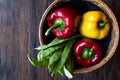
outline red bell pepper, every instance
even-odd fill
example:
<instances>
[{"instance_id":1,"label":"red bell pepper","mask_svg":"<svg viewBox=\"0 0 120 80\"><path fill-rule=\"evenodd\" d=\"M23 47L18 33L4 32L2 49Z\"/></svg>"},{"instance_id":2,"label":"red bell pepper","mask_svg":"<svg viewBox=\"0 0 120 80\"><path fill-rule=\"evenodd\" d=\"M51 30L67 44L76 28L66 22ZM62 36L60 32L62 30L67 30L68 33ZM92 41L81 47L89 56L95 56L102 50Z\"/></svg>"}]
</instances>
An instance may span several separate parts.
<instances>
[{"instance_id":1,"label":"red bell pepper","mask_svg":"<svg viewBox=\"0 0 120 80\"><path fill-rule=\"evenodd\" d=\"M75 45L74 48L74 52L76 59L78 63L79 64L85 67L88 67L98 63L101 59L102 57L102 50L100 46L101 45L97 45L99 44L94 41L88 38L82 38L84 39L80 39Z\"/></svg>"},{"instance_id":2,"label":"red bell pepper","mask_svg":"<svg viewBox=\"0 0 120 80\"><path fill-rule=\"evenodd\" d=\"M80 12L74 8L70 7L63 7L65 8L61 8L57 9L49 14L47 17L47 21L49 29L47 30L45 34L46 36L50 34L51 30L52 32L56 37L61 38L67 38L73 35L73 34L76 30L76 28L79 24L80 20Z\"/></svg>"}]
</instances>

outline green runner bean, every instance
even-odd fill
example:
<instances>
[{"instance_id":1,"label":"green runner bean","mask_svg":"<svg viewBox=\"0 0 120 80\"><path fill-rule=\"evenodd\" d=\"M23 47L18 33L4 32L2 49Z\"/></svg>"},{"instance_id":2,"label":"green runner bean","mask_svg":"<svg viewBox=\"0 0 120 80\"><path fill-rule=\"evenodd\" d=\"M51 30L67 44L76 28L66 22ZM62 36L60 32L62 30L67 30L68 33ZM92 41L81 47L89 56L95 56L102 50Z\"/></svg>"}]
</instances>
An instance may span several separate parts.
<instances>
[{"instance_id":1,"label":"green runner bean","mask_svg":"<svg viewBox=\"0 0 120 80\"><path fill-rule=\"evenodd\" d=\"M46 45L41 45L34 49L38 50L45 49L49 48L50 47L47 45L52 44L53 44L57 42L58 42L59 38L54 38L53 41ZM44 46L48 46L48 47L44 48L41 47Z\"/></svg>"},{"instance_id":2,"label":"green runner bean","mask_svg":"<svg viewBox=\"0 0 120 80\"><path fill-rule=\"evenodd\" d=\"M72 54L71 52L67 59L65 65L65 66L68 70L68 71L72 73L73 72L74 64L74 59Z\"/></svg>"},{"instance_id":3,"label":"green runner bean","mask_svg":"<svg viewBox=\"0 0 120 80\"><path fill-rule=\"evenodd\" d=\"M52 55L55 51L60 49L64 47L66 43L65 43L55 46L50 47L42 51L38 57L41 59L39 60L43 60L43 59L48 57Z\"/></svg>"},{"instance_id":4,"label":"green runner bean","mask_svg":"<svg viewBox=\"0 0 120 80\"><path fill-rule=\"evenodd\" d=\"M38 52L37 56L37 60L40 61L41 61L41 60L40 56L43 51L44 50L42 50Z\"/></svg>"},{"instance_id":5,"label":"green runner bean","mask_svg":"<svg viewBox=\"0 0 120 80\"><path fill-rule=\"evenodd\" d=\"M63 43L72 39L74 39L82 36L80 35L77 35L73 36L69 38L64 39L56 38L54 39L56 40L52 40L54 41L46 45L42 45L38 48L42 50L43 49L49 48L49 47L57 45Z\"/></svg>"},{"instance_id":6,"label":"green runner bean","mask_svg":"<svg viewBox=\"0 0 120 80\"><path fill-rule=\"evenodd\" d=\"M70 71L64 66L64 70L63 68L65 74L68 79L72 79L73 77L74 76L70 73L72 72L68 72Z\"/></svg>"},{"instance_id":7,"label":"green runner bean","mask_svg":"<svg viewBox=\"0 0 120 80\"><path fill-rule=\"evenodd\" d=\"M66 61L64 68L64 72L68 79L70 79L74 76L72 76L74 65L74 59L72 55L72 53L70 53Z\"/></svg>"},{"instance_id":8,"label":"green runner bean","mask_svg":"<svg viewBox=\"0 0 120 80\"><path fill-rule=\"evenodd\" d=\"M37 67L38 66L47 66L49 61L46 59L42 61L39 61L35 59L31 58L28 56L27 57L29 61L32 65Z\"/></svg>"},{"instance_id":9,"label":"green runner bean","mask_svg":"<svg viewBox=\"0 0 120 80\"><path fill-rule=\"evenodd\" d=\"M71 39L73 40L69 40L66 45L63 51L60 59L56 65L54 71L53 69L52 75L55 75L63 68L68 56L71 51L71 49L73 45L76 40L77 39Z\"/></svg>"},{"instance_id":10,"label":"green runner bean","mask_svg":"<svg viewBox=\"0 0 120 80\"><path fill-rule=\"evenodd\" d=\"M59 59L63 50L62 47L61 49L53 53L53 55L49 58L49 62L48 67L49 70L51 73L54 68L56 63Z\"/></svg>"}]
</instances>

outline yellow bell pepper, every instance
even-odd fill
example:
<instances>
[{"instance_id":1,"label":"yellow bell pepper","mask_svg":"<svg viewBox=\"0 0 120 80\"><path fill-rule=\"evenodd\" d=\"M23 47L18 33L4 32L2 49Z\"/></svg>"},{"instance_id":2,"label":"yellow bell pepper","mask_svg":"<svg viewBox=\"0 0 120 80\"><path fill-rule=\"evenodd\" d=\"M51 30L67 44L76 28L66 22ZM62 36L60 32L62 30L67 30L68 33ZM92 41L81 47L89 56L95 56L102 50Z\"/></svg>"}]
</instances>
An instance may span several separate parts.
<instances>
[{"instance_id":1,"label":"yellow bell pepper","mask_svg":"<svg viewBox=\"0 0 120 80\"><path fill-rule=\"evenodd\" d=\"M89 11L85 13L84 12L82 19L82 21L79 27L79 32L84 36L95 39L102 39L106 37L107 36L110 29L110 23L106 16L103 12L99 11Z\"/></svg>"}]
</instances>

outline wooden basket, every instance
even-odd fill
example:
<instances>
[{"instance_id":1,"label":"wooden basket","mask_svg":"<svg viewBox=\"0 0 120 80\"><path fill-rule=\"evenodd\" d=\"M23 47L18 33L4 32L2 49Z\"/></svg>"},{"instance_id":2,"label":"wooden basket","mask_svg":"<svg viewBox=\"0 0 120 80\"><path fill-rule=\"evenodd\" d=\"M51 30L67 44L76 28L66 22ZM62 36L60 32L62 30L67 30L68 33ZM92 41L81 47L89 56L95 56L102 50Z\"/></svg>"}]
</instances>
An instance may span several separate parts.
<instances>
[{"instance_id":1,"label":"wooden basket","mask_svg":"<svg viewBox=\"0 0 120 80\"><path fill-rule=\"evenodd\" d=\"M97 10L97 9L101 10L107 15L110 20L111 24L111 29L109 35L103 40L104 44L103 45L107 47L104 47L108 50L105 51L105 54L103 58L99 63L88 68L80 67L81 68L76 68L74 71L74 73L85 73L93 71L99 68L109 61L115 52L116 49L118 44L119 38L119 29L118 24L116 18L111 10L103 1L99 0L77 0L79 1L75 0L76 1L72 0L56 0L52 3L51 3L45 11L41 19L39 26L39 39L40 45L42 45L48 43L48 42L51 38L51 36L48 38L47 39L44 35L47 28L46 25L47 27L46 17L52 10L58 7L65 6L74 6L78 8L81 4L81 8L84 8L89 7L88 10L92 10ZM85 10L82 11L84 11L87 10L86 8Z\"/></svg>"}]
</instances>

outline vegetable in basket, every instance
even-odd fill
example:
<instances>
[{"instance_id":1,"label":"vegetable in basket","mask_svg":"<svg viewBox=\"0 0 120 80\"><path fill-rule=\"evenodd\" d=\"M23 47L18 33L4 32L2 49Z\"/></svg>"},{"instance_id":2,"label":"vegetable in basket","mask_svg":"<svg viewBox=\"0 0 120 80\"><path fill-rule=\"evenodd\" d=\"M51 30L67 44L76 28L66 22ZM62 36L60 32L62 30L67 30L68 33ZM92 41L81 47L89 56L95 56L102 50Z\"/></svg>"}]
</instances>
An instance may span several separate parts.
<instances>
[{"instance_id":1,"label":"vegetable in basket","mask_svg":"<svg viewBox=\"0 0 120 80\"><path fill-rule=\"evenodd\" d=\"M82 17L82 21L79 27L79 32L84 36L91 38L98 39L102 39L106 37L108 35L110 27L110 23L106 16L103 12L99 11L89 11L85 13L84 13Z\"/></svg>"},{"instance_id":2,"label":"vegetable in basket","mask_svg":"<svg viewBox=\"0 0 120 80\"><path fill-rule=\"evenodd\" d=\"M100 46L101 45L97 45L99 44L97 43L91 39L87 38L83 38L79 40L75 43L74 49L74 53L76 58L76 60L78 63L79 64L85 67L89 67L95 64L96 64L101 60L102 56L102 50Z\"/></svg>"},{"instance_id":3,"label":"vegetable in basket","mask_svg":"<svg viewBox=\"0 0 120 80\"><path fill-rule=\"evenodd\" d=\"M50 34L51 31L55 36L55 37L62 38L66 38L70 37L75 33L80 21L81 15L80 17L80 12L74 8L70 7L63 7L65 8L61 8L57 9L49 14L47 17L47 21L49 28L46 32L45 34L46 36Z\"/></svg>"}]
</instances>

